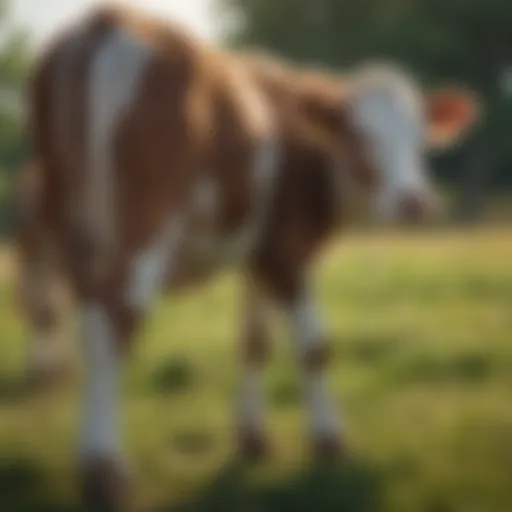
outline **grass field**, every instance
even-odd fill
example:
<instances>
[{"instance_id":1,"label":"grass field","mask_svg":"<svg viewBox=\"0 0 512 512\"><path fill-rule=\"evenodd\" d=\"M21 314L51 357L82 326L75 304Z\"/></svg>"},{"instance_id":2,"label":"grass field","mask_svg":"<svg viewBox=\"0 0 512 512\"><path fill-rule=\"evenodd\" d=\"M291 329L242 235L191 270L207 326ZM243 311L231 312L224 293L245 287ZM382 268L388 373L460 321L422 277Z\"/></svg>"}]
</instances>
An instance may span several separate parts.
<instances>
[{"instance_id":1,"label":"grass field","mask_svg":"<svg viewBox=\"0 0 512 512\"><path fill-rule=\"evenodd\" d=\"M319 467L309 460L295 368L286 338L286 329L277 325L275 355L268 377L269 416L274 452L269 461L251 469L233 463L232 409L237 373L235 344L237 292L235 277L227 275L208 287L161 303L154 311L127 366L125 404L126 444L135 473L137 509L171 511L262 512L342 511L505 512L512 510L512 231L486 228L469 231L430 231L412 235L395 234L352 236L329 252L320 268L317 282L320 299L335 341L335 357L329 373L333 391L343 406L347 429L359 456L355 462ZM9 265L5 263L0 291L0 508L8 512L74 510L72 467L77 405L77 383L49 394L26 396L21 392L21 367L26 329L14 310L7 281Z\"/></svg>"}]
</instances>

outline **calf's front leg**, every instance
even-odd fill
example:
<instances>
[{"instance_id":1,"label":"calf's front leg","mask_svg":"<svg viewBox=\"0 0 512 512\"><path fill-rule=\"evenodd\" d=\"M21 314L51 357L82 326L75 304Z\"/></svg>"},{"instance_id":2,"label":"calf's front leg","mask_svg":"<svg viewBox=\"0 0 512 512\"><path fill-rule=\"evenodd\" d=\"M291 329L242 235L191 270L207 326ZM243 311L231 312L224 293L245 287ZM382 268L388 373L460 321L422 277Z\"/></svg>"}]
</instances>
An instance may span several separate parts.
<instances>
[{"instance_id":1,"label":"calf's front leg","mask_svg":"<svg viewBox=\"0 0 512 512\"><path fill-rule=\"evenodd\" d=\"M282 251L280 257L261 259L255 271L277 303L285 312L291 327L292 340L301 368L303 386L305 395L314 450L316 455L322 458L330 458L341 454L344 450L339 430L339 415L328 389L326 378L326 370L329 357L329 344L307 277L306 266L295 264L293 258L282 257L289 253Z\"/></svg>"},{"instance_id":2,"label":"calf's front leg","mask_svg":"<svg viewBox=\"0 0 512 512\"><path fill-rule=\"evenodd\" d=\"M241 372L241 378L237 409L237 427L239 446L242 457L249 459L258 459L264 456L268 450L264 424L264 407L263 372L268 360L270 352L270 335L268 322L269 306L261 290L254 281L246 280L244 288L245 295L242 305L242 328L240 344Z\"/></svg>"},{"instance_id":3,"label":"calf's front leg","mask_svg":"<svg viewBox=\"0 0 512 512\"><path fill-rule=\"evenodd\" d=\"M287 308L290 322L293 340L301 366L303 383L315 453L322 458L328 458L339 455L342 448L339 432L339 413L329 392L326 380L326 370L329 358L329 345L315 301L309 288L305 283L296 288L296 293L291 297Z\"/></svg>"}]
</instances>

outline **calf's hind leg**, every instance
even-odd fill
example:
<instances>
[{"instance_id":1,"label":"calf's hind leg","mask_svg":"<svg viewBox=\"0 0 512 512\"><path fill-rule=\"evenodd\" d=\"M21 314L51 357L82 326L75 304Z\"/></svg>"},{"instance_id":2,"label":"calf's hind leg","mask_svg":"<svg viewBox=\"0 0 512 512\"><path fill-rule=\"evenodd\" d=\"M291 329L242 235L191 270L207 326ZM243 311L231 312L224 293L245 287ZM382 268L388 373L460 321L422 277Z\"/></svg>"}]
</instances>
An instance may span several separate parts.
<instances>
[{"instance_id":1,"label":"calf's hind leg","mask_svg":"<svg viewBox=\"0 0 512 512\"><path fill-rule=\"evenodd\" d=\"M42 167L32 164L21 170L17 193L17 207L19 216L18 247L18 269L17 296L19 304L28 322L29 328L29 337L27 346L26 371L27 381L38 389L62 376L69 367L68 353L64 338L64 320L68 298L64 296L57 270L58 251L56 245L49 201L42 182Z\"/></svg>"},{"instance_id":2,"label":"calf's hind leg","mask_svg":"<svg viewBox=\"0 0 512 512\"><path fill-rule=\"evenodd\" d=\"M302 370L303 384L315 454L321 458L330 458L340 455L342 447L339 435L339 413L336 409L335 403L328 389L326 378L326 371L329 359L329 346L314 299L307 286L304 284L298 288L297 293L289 305L288 313L291 322L293 341L297 350Z\"/></svg>"},{"instance_id":3,"label":"calf's hind leg","mask_svg":"<svg viewBox=\"0 0 512 512\"><path fill-rule=\"evenodd\" d=\"M118 417L119 399L119 375L123 356L136 331L162 284L165 271L176 252L176 247L181 237L182 224L179 219L166 227L153 243L133 255L126 265L118 265L116 271L121 276L111 280L115 283L106 294L98 294L97 298L83 300L82 319L82 339L85 361L85 381L84 406L80 444L80 458L83 475L83 491L86 502L93 507L105 506L116 511L125 498L125 483Z\"/></svg>"}]
</instances>

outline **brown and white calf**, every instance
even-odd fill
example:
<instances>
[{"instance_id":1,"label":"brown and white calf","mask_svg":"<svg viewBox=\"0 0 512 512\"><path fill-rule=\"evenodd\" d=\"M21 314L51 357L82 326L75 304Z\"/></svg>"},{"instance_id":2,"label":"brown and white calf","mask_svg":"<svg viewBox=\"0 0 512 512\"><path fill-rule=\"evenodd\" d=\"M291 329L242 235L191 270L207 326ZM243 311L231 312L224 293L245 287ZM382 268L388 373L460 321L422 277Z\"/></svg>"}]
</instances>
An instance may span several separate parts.
<instances>
[{"instance_id":1,"label":"brown and white calf","mask_svg":"<svg viewBox=\"0 0 512 512\"><path fill-rule=\"evenodd\" d=\"M327 360L327 339L310 286L310 270L319 251L338 226L349 203L364 196L378 219L422 216L431 197L422 158L426 143L454 139L474 118L475 103L468 95L452 91L425 98L409 78L390 68L363 70L341 79L325 74L294 70L276 62L226 54L193 38L180 29L126 9L101 9L61 36L40 60L33 74L30 119L35 161L22 186L21 254L25 272L23 302L40 338L34 350L47 355L56 327L55 309L47 297L52 266L57 265L70 284L80 312L86 374L80 453L87 494L94 499L115 500L121 451L117 419L118 377L122 356L159 290L176 291L193 281L204 280L229 264L243 274L246 305L241 347L244 368L238 404L238 429L242 450L253 454L264 447L263 401L260 374L268 354L267 314L270 303L287 313L303 373L313 441L319 452L332 453L339 447L337 414L326 388L323 371ZM37 365L53 359L34 357Z\"/></svg>"}]
</instances>

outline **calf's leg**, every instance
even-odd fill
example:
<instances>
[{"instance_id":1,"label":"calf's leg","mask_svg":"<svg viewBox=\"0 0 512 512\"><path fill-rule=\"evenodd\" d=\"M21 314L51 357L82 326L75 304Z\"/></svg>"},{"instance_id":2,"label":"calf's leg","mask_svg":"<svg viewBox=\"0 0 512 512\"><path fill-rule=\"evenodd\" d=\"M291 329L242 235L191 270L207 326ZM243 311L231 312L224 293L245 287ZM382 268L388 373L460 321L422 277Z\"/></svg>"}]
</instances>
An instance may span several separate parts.
<instances>
[{"instance_id":1,"label":"calf's leg","mask_svg":"<svg viewBox=\"0 0 512 512\"><path fill-rule=\"evenodd\" d=\"M47 384L62 376L69 366L69 355L65 341L64 316L64 302L62 293L58 286L51 259L43 249L42 253L25 253L20 269L19 296L22 308L29 324L29 337L27 346L26 373L28 382L38 388Z\"/></svg>"},{"instance_id":2,"label":"calf's leg","mask_svg":"<svg viewBox=\"0 0 512 512\"><path fill-rule=\"evenodd\" d=\"M116 283L103 299L84 301L82 336L86 368L84 402L84 410L80 443L80 458L83 470L83 489L86 501L95 511L98 506L104 506L109 510L116 510L122 507L125 499L120 429L118 422L119 392L119 375L122 357L133 338L139 325L161 287L165 271L176 252L176 247L181 237L181 219L166 226L162 233L146 248L133 255L126 265L116 265L119 276L111 280Z\"/></svg>"},{"instance_id":3,"label":"calf's leg","mask_svg":"<svg viewBox=\"0 0 512 512\"><path fill-rule=\"evenodd\" d=\"M83 480L82 484L85 503L93 508L105 506L114 510L121 508L125 483L122 471L121 448L119 436L120 432L118 421L119 392L120 348L122 342L119 328L106 305L101 302L91 302L84 305L82 315L82 329L81 338L84 355L84 364L85 374L83 412L79 450L80 462Z\"/></svg>"},{"instance_id":4,"label":"calf's leg","mask_svg":"<svg viewBox=\"0 0 512 512\"><path fill-rule=\"evenodd\" d=\"M329 357L329 349L328 342L313 296L306 285L301 285L288 306L289 319L291 323L293 340L297 350L302 370L303 382L315 452L320 457L328 458L339 454L341 446L339 436L339 415L334 402L328 390L326 379L326 370Z\"/></svg>"},{"instance_id":5,"label":"calf's leg","mask_svg":"<svg viewBox=\"0 0 512 512\"><path fill-rule=\"evenodd\" d=\"M237 425L241 455L245 458L252 459L259 458L265 454L268 449L264 429L264 393L262 379L262 374L268 360L270 351L270 340L268 320L269 310L263 294L254 281L246 280L244 289L245 294L242 306L242 329L240 345L241 367L241 385L238 399L237 418Z\"/></svg>"},{"instance_id":6,"label":"calf's leg","mask_svg":"<svg viewBox=\"0 0 512 512\"><path fill-rule=\"evenodd\" d=\"M343 447L339 435L339 416L334 401L329 393L326 378L329 351L328 340L316 305L314 296L308 284L305 266L294 264L293 259L275 258L262 261L256 269L257 274L278 304L285 312L291 327L292 339L301 367L303 385L306 401L313 444L316 455L329 458L338 455Z\"/></svg>"},{"instance_id":7,"label":"calf's leg","mask_svg":"<svg viewBox=\"0 0 512 512\"><path fill-rule=\"evenodd\" d=\"M29 337L27 349L26 368L27 381L38 388L61 375L68 363L66 349L63 339L64 299L57 281L57 250L55 236L55 221L56 197L50 197L44 186L43 173L44 167L31 163L21 170L16 190L15 199L18 215L18 271L17 292L19 305L29 324Z\"/></svg>"}]
</instances>

